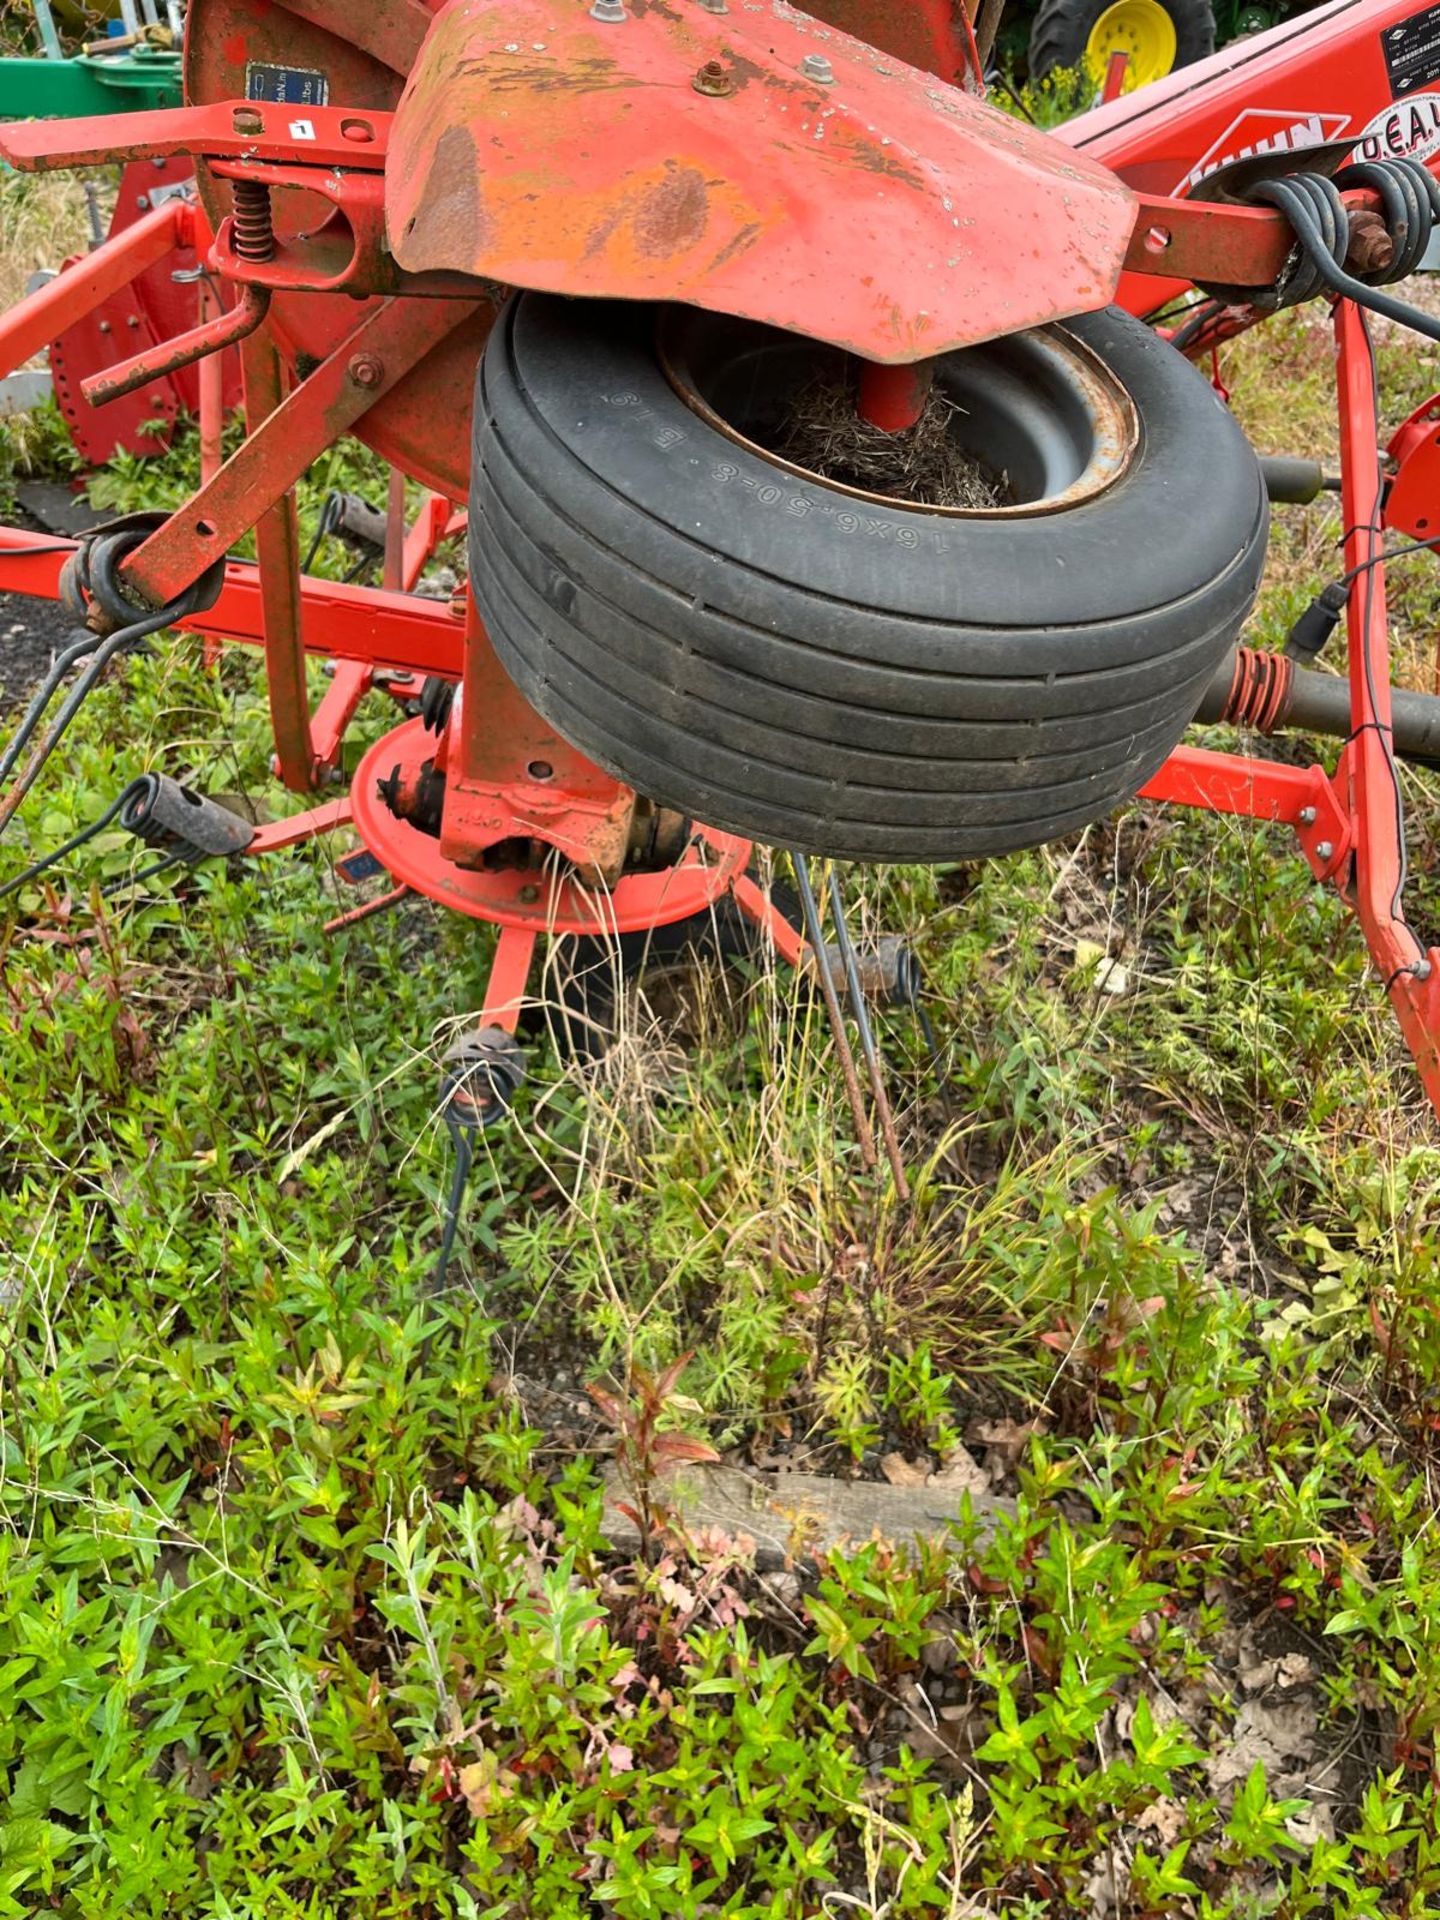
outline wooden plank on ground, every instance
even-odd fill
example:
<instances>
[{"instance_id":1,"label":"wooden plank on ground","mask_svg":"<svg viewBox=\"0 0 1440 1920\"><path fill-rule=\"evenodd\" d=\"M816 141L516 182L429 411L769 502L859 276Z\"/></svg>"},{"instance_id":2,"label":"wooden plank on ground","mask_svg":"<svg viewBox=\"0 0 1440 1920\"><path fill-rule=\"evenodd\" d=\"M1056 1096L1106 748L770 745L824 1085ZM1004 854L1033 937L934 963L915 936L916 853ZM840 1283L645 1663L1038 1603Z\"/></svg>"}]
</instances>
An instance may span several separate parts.
<instances>
[{"instance_id":1,"label":"wooden plank on ground","mask_svg":"<svg viewBox=\"0 0 1440 1920\"><path fill-rule=\"evenodd\" d=\"M956 1486L896 1487L885 1482L850 1481L799 1472L778 1475L720 1465L684 1465L663 1476L660 1496L690 1532L709 1527L728 1535L746 1535L755 1542L757 1567L766 1571L813 1556L814 1551L859 1545L877 1536L899 1545L942 1540L961 1512L962 1490ZM606 1498L602 1531L617 1551L637 1550L640 1536L635 1523L619 1510L618 1501L635 1504L612 1464L603 1470ZM1014 1513L1013 1501L972 1491L972 1509L986 1538L993 1532L1000 1516Z\"/></svg>"}]
</instances>

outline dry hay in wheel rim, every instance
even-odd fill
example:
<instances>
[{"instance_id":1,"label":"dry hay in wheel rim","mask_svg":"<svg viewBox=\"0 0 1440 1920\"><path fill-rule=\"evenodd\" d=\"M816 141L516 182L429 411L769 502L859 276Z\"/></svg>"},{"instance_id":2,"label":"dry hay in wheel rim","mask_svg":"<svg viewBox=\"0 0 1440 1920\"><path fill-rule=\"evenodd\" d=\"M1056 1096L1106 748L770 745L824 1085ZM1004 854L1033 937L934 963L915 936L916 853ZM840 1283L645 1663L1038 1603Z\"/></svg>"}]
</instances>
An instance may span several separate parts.
<instances>
[{"instance_id":1,"label":"dry hay in wheel rim","mask_svg":"<svg viewBox=\"0 0 1440 1920\"><path fill-rule=\"evenodd\" d=\"M964 410L937 388L932 386L919 420L912 427L891 433L865 419L857 409L858 381L852 377L826 375L799 388L769 443L772 453L831 482L920 506L982 510L1012 505L1013 497L1005 476L997 474L962 446L954 429Z\"/></svg>"}]
</instances>

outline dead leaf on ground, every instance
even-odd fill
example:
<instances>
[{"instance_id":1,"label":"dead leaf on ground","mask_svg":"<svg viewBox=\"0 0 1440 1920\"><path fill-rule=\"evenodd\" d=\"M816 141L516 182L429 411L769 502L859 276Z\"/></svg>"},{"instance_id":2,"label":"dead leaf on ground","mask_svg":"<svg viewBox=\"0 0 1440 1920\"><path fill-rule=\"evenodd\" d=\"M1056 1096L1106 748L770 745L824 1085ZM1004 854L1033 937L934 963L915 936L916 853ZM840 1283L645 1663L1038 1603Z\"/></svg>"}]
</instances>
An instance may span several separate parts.
<instances>
[{"instance_id":1,"label":"dead leaf on ground","mask_svg":"<svg viewBox=\"0 0 1440 1920\"><path fill-rule=\"evenodd\" d=\"M883 1455L879 1464L885 1479L893 1486L910 1488L924 1486L932 1478L928 1461L922 1459L913 1463L897 1450Z\"/></svg>"},{"instance_id":2,"label":"dead leaf on ground","mask_svg":"<svg viewBox=\"0 0 1440 1920\"><path fill-rule=\"evenodd\" d=\"M990 1489L990 1477L966 1448L958 1445L947 1458L944 1465L930 1477L929 1486L960 1492L988 1493Z\"/></svg>"},{"instance_id":3,"label":"dead leaf on ground","mask_svg":"<svg viewBox=\"0 0 1440 1920\"><path fill-rule=\"evenodd\" d=\"M1007 1418L993 1421L974 1421L967 1430L966 1439L991 1448L1005 1469L1012 1470L1025 1455L1030 1439L1047 1431L1049 1423L1042 1415L1023 1422Z\"/></svg>"},{"instance_id":4,"label":"dead leaf on ground","mask_svg":"<svg viewBox=\"0 0 1440 1920\"><path fill-rule=\"evenodd\" d=\"M1168 1853L1178 1842L1186 1820L1185 1808L1176 1801L1162 1798L1154 1802L1141 1813L1135 1823L1138 1830L1153 1835L1161 1849Z\"/></svg>"}]
</instances>

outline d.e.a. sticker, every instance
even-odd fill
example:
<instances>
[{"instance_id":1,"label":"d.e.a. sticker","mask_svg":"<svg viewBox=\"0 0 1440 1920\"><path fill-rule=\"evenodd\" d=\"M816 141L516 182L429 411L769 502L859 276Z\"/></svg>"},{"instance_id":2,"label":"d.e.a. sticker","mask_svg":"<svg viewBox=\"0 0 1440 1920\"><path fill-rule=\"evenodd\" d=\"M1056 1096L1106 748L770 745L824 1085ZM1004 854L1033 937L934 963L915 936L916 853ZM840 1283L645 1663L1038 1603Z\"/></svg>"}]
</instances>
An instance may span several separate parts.
<instances>
[{"instance_id":1,"label":"d.e.a. sticker","mask_svg":"<svg viewBox=\"0 0 1440 1920\"><path fill-rule=\"evenodd\" d=\"M1423 159L1440 148L1440 93L1424 92L1396 102L1376 115L1358 136L1352 159L1368 161L1405 158Z\"/></svg>"}]
</instances>

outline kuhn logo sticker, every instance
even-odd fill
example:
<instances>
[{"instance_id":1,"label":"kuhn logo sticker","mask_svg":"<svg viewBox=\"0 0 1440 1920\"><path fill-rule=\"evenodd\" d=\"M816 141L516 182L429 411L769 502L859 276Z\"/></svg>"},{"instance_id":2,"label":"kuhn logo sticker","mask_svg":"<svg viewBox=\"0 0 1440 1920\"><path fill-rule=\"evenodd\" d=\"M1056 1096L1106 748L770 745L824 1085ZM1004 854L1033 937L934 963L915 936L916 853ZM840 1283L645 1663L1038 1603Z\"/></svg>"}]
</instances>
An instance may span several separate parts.
<instances>
[{"instance_id":1,"label":"kuhn logo sticker","mask_svg":"<svg viewBox=\"0 0 1440 1920\"><path fill-rule=\"evenodd\" d=\"M1367 161L1404 158L1422 159L1440 149L1440 93L1425 92L1396 103L1375 116L1359 135L1353 157Z\"/></svg>"},{"instance_id":2,"label":"kuhn logo sticker","mask_svg":"<svg viewBox=\"0 0 1440 1920\"><path fill-rule=\"evenodd\" d=\"M1250 108L1242 112L1178 184L1176 193L1185 193L1202 178L1235 161L1259 154L1284 152L1322 144L1340 134L1349 123L1349 114L1329 113L1298 114L1293 112Z\"/></svg>"}]
</instances>

